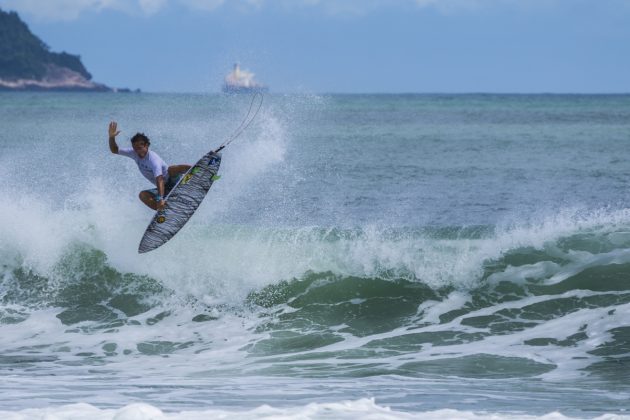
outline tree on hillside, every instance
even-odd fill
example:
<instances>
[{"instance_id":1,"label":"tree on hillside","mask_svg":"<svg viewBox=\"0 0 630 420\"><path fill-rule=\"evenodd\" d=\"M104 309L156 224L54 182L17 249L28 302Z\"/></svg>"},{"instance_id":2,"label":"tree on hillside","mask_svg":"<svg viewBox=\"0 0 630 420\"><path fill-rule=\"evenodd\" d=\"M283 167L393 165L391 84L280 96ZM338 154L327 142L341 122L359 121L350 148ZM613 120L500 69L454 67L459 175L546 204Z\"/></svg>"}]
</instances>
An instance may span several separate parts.
<instances>
[{"instance_id":1,"label":"tree on hillside","mask_svg":"<svg viewBox=\"0 0 630 420\"><path fill-rule=\"evenodd\" d=\"M40 80L45 76L48 65L53 64L61 67L65 67L83 75L86 79L90 80L91 76L82 63L79 56L69 54L65 52L59 53L52 53L47 45L30 31L28 27L15 12L5 12L0 9L0 78L11 79L31 79Z\"/></svg>"}]
</instances>

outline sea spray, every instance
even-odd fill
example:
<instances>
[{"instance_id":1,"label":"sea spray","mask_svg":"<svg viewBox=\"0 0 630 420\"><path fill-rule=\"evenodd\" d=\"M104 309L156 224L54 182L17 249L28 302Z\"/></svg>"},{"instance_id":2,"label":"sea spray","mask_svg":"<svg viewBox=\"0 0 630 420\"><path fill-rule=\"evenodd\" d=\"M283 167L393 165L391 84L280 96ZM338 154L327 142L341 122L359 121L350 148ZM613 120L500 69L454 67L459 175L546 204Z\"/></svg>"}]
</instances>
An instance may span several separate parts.
<instances>
[{"instance_id":1,"label":"sea spray","mask_svg":"<svg viewBox=\"0 0 630 420\"><path fill-rule=\"evenodd\" d=\"M224 157L222 177L190 223L172 241L152 254L139 256L135 249L152 213L137 200L137 192L150 187L132 164L106 150L107 122L117 119L125 137L142 130L152 137L152 147L171 163L189 163L233 130L249 99L209 95L7 95L0 97L9 116L0 147L0 323L1 409L22 415L22 409L45 410L75 402L88 402L102 412L139 402L176 415L187 410L248 413L265 404L290 415L319 410L341 412L334 404L374 396L377 405L413 416L447 408L459 414L473 412L540 416L557 411L580 418L623 412L627 401L630 225L625 197L628 179L617 149L628 127L625 97L581 97L579 110L572 106L575 96L398 95L302 97L271 95L261 118ZM351 409L380 410L364 403L348 403Z\"/></svg>"}]
</instances>

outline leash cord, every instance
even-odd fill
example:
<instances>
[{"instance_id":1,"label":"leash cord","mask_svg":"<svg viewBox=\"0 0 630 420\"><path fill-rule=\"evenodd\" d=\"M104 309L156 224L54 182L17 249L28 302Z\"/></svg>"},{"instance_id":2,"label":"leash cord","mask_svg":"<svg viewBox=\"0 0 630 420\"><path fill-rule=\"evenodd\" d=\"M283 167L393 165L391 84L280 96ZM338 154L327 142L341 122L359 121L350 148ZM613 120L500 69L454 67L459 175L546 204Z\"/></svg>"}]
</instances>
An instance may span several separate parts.
<instances>
[{"instance_id":1,"label":"leash cord","mask_svg":"<svg viewBox=\"0 0 630 420\"><path fill-rule=\"evenodd\" d=\"M259 112L262 106L264 97L262 93L256 92L253 96L250 104L249 109L245 117L239 126L230 137L223 142L213 153L217 153L226 147L243 133L251 124ZM257 97L260 100L256 109L253 115L251 114Z\"/></svg>"}]
</instances>

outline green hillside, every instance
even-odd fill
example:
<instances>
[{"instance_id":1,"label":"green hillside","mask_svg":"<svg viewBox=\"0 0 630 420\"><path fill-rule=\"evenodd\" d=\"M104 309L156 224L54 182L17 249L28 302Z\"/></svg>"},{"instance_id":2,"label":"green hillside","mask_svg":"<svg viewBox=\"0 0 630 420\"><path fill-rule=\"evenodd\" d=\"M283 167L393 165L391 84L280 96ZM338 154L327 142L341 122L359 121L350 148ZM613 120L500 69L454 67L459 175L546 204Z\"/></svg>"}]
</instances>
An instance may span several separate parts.
<instances>
[{"instance_id":1,"label":"green hillside","mask_svg":"<svg viewBox=\"0 0 630 420\"><path fill-rule=\"evenodd\" d=\"M50 48L41 40L30 31L28 27L15 12L5 12L0 9L0 78L7 79L29 79L40 80L46 75L47 65L52 64L72 70L82 75L89 81L92 76L83 65L78 55L72 55L65 52L59 53L50 52Z\"/></svg>"}]
</instances>

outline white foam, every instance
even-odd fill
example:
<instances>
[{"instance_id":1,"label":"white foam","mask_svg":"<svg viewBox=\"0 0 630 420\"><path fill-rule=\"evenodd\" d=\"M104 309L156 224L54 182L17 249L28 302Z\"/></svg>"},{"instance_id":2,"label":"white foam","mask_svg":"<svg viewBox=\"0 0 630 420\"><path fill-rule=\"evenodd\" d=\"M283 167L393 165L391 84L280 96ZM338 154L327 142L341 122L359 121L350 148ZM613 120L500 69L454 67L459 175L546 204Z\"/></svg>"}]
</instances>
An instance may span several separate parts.
<instances>
[{"instance_id":1,"label":"white foam","mask_svg":"<svg viewBox=\"0 0 630 420\"><path fill-rule=\"evenodd\" d=\"M165 413L151 405L143 403L134 403L118 409L100 409L92 405L83 403L42 409L27 409L14 412L0 410L0 416L6 420L32 420L36 419L57 420L76 420L88 418L92 420L166 420L247 419L273 420L308 419L327 419L352 420L356 419L377 420L412 419L435 420L451 419L472 420L569 420L576 417L568 417L558 412L554 412L539 416L523 414L497 413L479 413L449 409L421 412L407 412L395 410L377 404L374 399L360 399L358 400L321 403L312 403L302 406L287 408L277 408L265 405L249 410L224 410L218 409ZM610 414L604 414L592 420L629 420L630 416Z\"/></svg>"},{"instance_id":2,"label":"white foam","mask_svg":"<svg viewBox=\"0 0 630 420\"><path fill-rule=\"evenodd\" d=\"M56 191L49 185L36 185L27 177L11 177L12 183L0 185L0 195L13 198L0 202L1 259L26 267L45 277L53 277L56 265L72 245L86 244L105 253L111 266L121 272L151 276L174 290L200 298L237 304L251 291L282 280L300 279L307 272L329 272L341 276L400 278L423 282L434 288L453 286L464 290L476 287L483 276L485 263L499 259L509 251L522 247L531 247L574 259L574 264L560 269L555 263L543 262L531 267L509 268L502 274L493 275L492 281L509 278L515 281L556 276L548 281L553 283L588 267L588 255L567 255L556 248L555 240L581 231L599 230L613 241L624 243L630 220L630 211L564 209L555 214L526 221L506 222L494 234L478 239L441 239L428 234L405 234L404 227L398 235L391 235L392 227L370 224L359 226L330 241L324 232L334 226L263 227L224 222L224 217L239 208L240 198L259 191L258 178L285 164L292 137L292 116L275 104L266 104L254 123L225 153L221 172L223 176L191 221L172 241L151 254L137 256L137 244L152 214L137 199L137 191L147 187L130 160L108 154L105 141L98 145L78 148L80 137L59 146L58 155L69 156L62 169L47 162L35 173L55 181L60 171L74 174L70 192L64 195L61 184ZM238 122L231 113L212 126L202 120L187 128L188 121L177 122L173 128L157 119L153 134L163 139L155 145L181 160L182 148L189 152L205 152L209 142L203 135L212 129L225 136ZM7 173L20 172L26 152L17 152L17 164L3 156L1 170ZM610 264L628 261L630 254L620 250L618 256L593 256L592 264ZM143 119L138 115L125 115L127 131L132 132ZM57 142L44 142L49 153ZM291 213L296 209L280 208L273 211ZM300 98L311 104L322 98ZM100 154L105 158L97 163L92 157Z\"/></svg>"}]
</instances>

